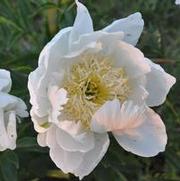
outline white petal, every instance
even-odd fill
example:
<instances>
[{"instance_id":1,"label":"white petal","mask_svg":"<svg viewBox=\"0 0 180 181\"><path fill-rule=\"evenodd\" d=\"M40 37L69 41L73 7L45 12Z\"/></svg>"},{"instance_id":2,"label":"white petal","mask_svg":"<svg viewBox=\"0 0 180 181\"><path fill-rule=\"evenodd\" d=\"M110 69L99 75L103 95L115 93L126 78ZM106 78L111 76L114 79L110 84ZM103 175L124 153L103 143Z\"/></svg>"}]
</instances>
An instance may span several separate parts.
<instances>
[{"instance_id":1,"label":"white petal","mask_svg":"<svg viewBox=\"0 0 180 181\"><path fill-rule=\"evenodd\" d=\"M17 98L17 102L18 101L16 105L16 109L15 110L17 115L23 118L30 116L29 115L29 113L27 111L27 107L23 100L22 100L19 98Z\"/></svg>"},{"instance_id":2,"label":"white petal","mask_svg":"<svg viewBox=\"0 0 180 181\"><path fill-rule=\"evenodd\" d=\"M72 28L69 27L61 30L44 48L41 53L39 58L38 67L36 70L30 73L28 83L28 87L30 94L30 101L33 106L34 106L34 110L37 115L41 117L47 116L49 109L50 106L47 94L48 85L52 79L53 73L59 71L59 66L63 70L61 58L66 54L67 54L69 46L68 45L69 34Z\"/></svg>"},{"instance_id":3,"label":"white petal","mask_svg":"<svg viewBox=\"0 0 180 181\"><path fill-rule=\"evenodd\" d=\"M46 133L39 133L37 136L37 140L38 144L42 147L46 147L47 145L46 141L47 135Z\"/></svg>"},{"instance_id":4,"label":"white petal","mask_svg":"<svg viewBox=\"0 0 180 181\"><path fill-rule=\"evenodd\" d=\"M2 69L0 69L0 91L5 92L9 92L11 88L12 80L11 82L10 72L6 70Z\"/></svg>"},{"instance_id":5,"label":"white petal","mask_svg":"<svg viewBox=\"0 0 180 181\"><path fill-rule=\"evenodd\" d=\"M9 144L8 148L12 150L14 150L16 147L17 131L16 133L16 115L15 111L10 111L8 114L8 118L7 129L6 127L7 131L7 135L9 140Z\"/></svg>"},{"instance_id":6,"label":"white petal","mask_svg":"<svg viewBox=\"0 0 180 181\"><path fill-rule=\"evenodd\" d=\"M43 117L38 117L35 113L33 107L30 112L31 118L33 122L34 126L34 128L37 132L42 133L46 132L49 128L51 124L49 123L48 118L47 116Z\"/></svg>"},{"instance_id":7,"label":"white petal","mask_svg":"<svg viewBox=\"0 0 180 181\"><path fill-rule=\"evenodd\" d=\"M65 105L66 104L68 100L67 96L67 92L65 89L61 88L60 90L58 86L52 86L50 87L49 88L48 93L49 99L51 103L52 110L50 110L50 122L52 122L56 123L60 120L58 120L58 116L59 116L61 112L59 112L63 109L63 105Z\"/></svg>"},{"instance_id":8,"label":"white petal","mask_svg":"<svg viewBox=\"0 0 180 181\"><path fill-rule=\"evenodd\" d=\"M26 110L27 108L26 104L19 98L11 95L7 93L1 92L0 93L0 108L2 108L7 111L11 111L11 110L15 111L18 116L23 117L28 117L29 114L28 113Z\"/></svg>"},{"instance_id":9,"label":"white petal","mask_svg":"<svg viewBox=\"0 0 180 181\"><path fill-rule=\"evenodd\" d=\"M140 156L149 157L157 155L160 152L164 151L167 141L167 137L166 130L164 124L158 114L157 114L152 110L148 108L147 109L142 116L142 112L140 109L139 112L140 116L135 118L132 117L133 122L138 121L140 122L134 127L130 127L123 130L117 130L113 132L114 135L119 144L127 151L129 151Z\"/></svg>"},{"instance_id":10,"label":"white petal","mask_svg":"<svg viewBox=\"0 0 180 181\"><path fill-rule=\"evenodd\" d=\"M85 153L77 152L70 152L63 150L60 146L56 145L55 147L51 148L50 149L50 156L51 158L58 168L59 168L65 173L74 173L74 170L78 168L81 163L83 159L83 156L81 156Z\"/></svg>"},{"instance_id":11,"label":"white petal","mask_svg":"<svg viewBox=\"0 0 180 181\"><path fill-rule=\"evenodd\" d=\"M72 129L66 130L64 130L59 128L57 129L56 130L56 138L57 142L61 148L67 151L71 151L76 152L74 151L86 152L90 150L94 147L94 137L93 133L89 131L90 132L85 132L83 131L75 133L76 132L71 133ZM66 121L65 124L69 122L73 124L72 125L71 127L79 127L77 123L70 121ZM70 128L69 125L68 127Z\"/></svg>"},{"instance_id":12,"label":"white petal","mask_svg":"<svg viewBox=\"0 0 180 181\"><path fill-rule=\"evenodd\" d=\"M47 112L49 108L49 103L46 94L47 79L45 77L44 79L43 70L46 74L45 69L43 69L38 67L37 69L29 74L28 87L30 94L30 102L33 106L34 112L39 116L43 117L47 115Z\"/></svg>"},{"instance_id":13,"label":"white petal","mask_svg":"<svg viewBox=\"0 0 180 181\"><path fill-rule=\"evenodd\" d=\"M144 56L142 52L138 49L129 44L126 43L122 41L118 41L120 42L111 47L112 49L112 59L113 57L116 61L116 65L124 68L126 72L126 73L131 79L133 78L137 78L138 76L142 76L150 71L150 67L148 63L144 60Z\"/></svg>"},{"instance_id":14,"label":"white petal","mask_svg":"<svg viewBox=\"0 0 180 181\"><path fill-rule=\"evenodd\" d=\"M47 133L46 137L46 141L47 145L51 148L55 148L58 144L57 145L56 132L57 127L56 126L52 124L50 128L47 130L46 135Z\"/></svg>"},{"instance_id":15,"label":"white petal","mask_svg":"<svg viewBox=\"0 0 180 181\"><path fill-rule=\"evenodd\" d=\"M61 128L56 127L58 126L52 125L48 131L47 130L46 142L47 144L50 148L50 156L51 158L57 166L59 168L64 172L66 173L70 172L73 173L73 172L80 164L83 158L82 159L82 155L85 153L77 152L72 152L66 151L62 148L61 148L57 142L59 135L57 136L56 132ZM59 131L61 131L60 129ZM65 139L64 141L66 141Z\"/></svg>"},{"instance_id":16,"label":"white petal","mask_svg":"<svg viewBox=\"0 0 180 181\"><path fill-rule=\"evenodd\" d=\"M124 35L124 33L123 32L109 33L102 31L96 31L94 32L82 35L80 37L77 41L74 42L69 45L70 52L72 52L71 54L75 54L74 52L81 52L86 49L84 48L87 47L86 50L88 47L92 47L92 43L93 44L101 43L104 49L111 46L111 44L115 44L113 43L123 39ZM106 51L105 53L107 53ZM69 54L68 55L69 57Z\"/></svg>"},{"instance_id":17,"label":"white petal","mask_svg":"<svg viewBox=\"0 0 180 181\"><path fill-rule=\"evenodd\" d=\"M107 151L107 150L109 146L109 139L107 134L95 134L95 148L90 151L83 155L82 154L83 160L80 165L73 173L81 179L85 176L89 174L94 170L97 165L101 160Z\"/></svg>"},{"instance_id":18,"label":"white petal","mask_svg":"<svg viewBox=\"0 0 180 181\"><path fill-rule=\"evenodd\" d=\"M180 0L176 0L175 3L176 5L180 5Z\"/></svg>"},{"instance_id":19,"label":"white petal","mask_svg":"<svg viewBox=\"0 0 180 181\"><path fill-rule=\"evenodd\" d=\"M151 70L147 75L147 81L146 90L148 91L149 95L147 98L146 102L148 106L157 106L162 104L166 99L166 97L168 93L169 92L171 87L175 84L176 80L174 77L169 74L165 72L161 66L152 62L151 60L147 59L146 60L149 64L151 66Z\"/></svg>"},{"instance_id":20,"label":"white petal","mask_svg":"<svg viewBox=\"0 0 180 181\"><path fill-rule=\"evenodd\" d=\"M50 148L50 154L51 158L55 163L63 172L68 173L72 173L77 176L81 179L85 176L89 174L97 165L103 157L107 150L109 145L109 139L107 134L96 134L95 137L95 145L94 149L90 150L90 151L85 153L83 152L69 152L64 150L60 147L57 144L56 147Z\"/></svg>"},{"instance_id":21,"label":"white petal","mask_svg":"<svg viewBox=\"0 0 180 181\"><path fill-rule=\"evenodd\" d=\"M120 103L118 99L114 99L113 101L107 101L104 105L99 108L93 116L91 122L91 130L95 132L101 133L113 130L114 126L116 126L116 118L120 109Z\"/></svg>"},{"instance_id":22,"label":"white petal","mask_svg":"<svg viewBox=\"0 0 180 181\"><path fill-rule=\"evenodd\" d=\"M139 104L139 105L144 102L144 101L147 97L149 94L145 88L146 84L146 79L145 75L141 76L140 76L136 78L130 79L129 80L129 84L131 87L131 91L128 97L128 100L132 100L135 104Z\"/></svg>"},{"instance_id":23,"label":"white petal","mask_svg":"<svg viewBox=\"0 0 180 181\"><path fill-rule=\"evenodd\" d=\"M120 19L115 21L111 24L105 28L104 27L103 31L110 32L116 32L120 31L124 32L125 36L124 37L124 41L133 45L136 45L141 34L143 30L144 22L142 18L141 13L138 12L131 15L126 18Z\"/></svg>"},{"instance_id":24,"label":"white petal","mask_svg":"<svg viewBox=\"0 0 180 181\"><path fill-rule=\"evenodd\" d=\"M4 151L5 149L9 149L14 150L16 147L16 141L17 137L16 128L16 115L14 111L5 112L5 114L0 108L0 151Z\"/></svg>"},{"instance_id":25,"label":"white petal","mask_svg":"<svg viewBox=\"0 0 180 181\"><path fill-rule=\"evenodd\" d=\"M74 23L73 28L71 32L70 39L70 43L72 43L72 42L77 40L80 36L80 35L93 32L93 25L91 17L86 7L81 3L77 0L76 0L77 8L77 13L76 18Z\"/></svg>"},{"instance_id":26,"label":"white petal","mask_svg":"<svg viewBox=\"0 0 180 181\"><path fill-rule=\"evenodd\" d=\"M2 108L8 110L15 109L16 106L18 102L18 99L14 96L10 95L6 93L0 92L0 108Z\"/></svg>"},{"instance_id":27,"label":"white petal","mask_svg":"<svg viewBox=\"0 0 180 181\"><path fill-rule=\"evenodd\" d=\"M8 148L9 144L9 142L5 126L5 123L4 112L1 108L0 110L0 151L3 151Z\"/></svg>"}]
</instances>

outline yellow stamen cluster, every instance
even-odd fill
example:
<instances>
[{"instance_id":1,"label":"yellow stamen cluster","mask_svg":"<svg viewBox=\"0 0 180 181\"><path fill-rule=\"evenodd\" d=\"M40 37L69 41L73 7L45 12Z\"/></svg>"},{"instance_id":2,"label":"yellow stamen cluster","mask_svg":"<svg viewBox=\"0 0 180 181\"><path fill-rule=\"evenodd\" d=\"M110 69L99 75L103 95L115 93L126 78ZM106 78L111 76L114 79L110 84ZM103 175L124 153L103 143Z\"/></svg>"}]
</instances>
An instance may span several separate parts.
<instances>
[{"instance_id":1,"label":"yellow stamen cluster","mask_svg":"<svg viewBox=\"0 0 180 181\"><path fill-rule=\"evenodd\" d=\"M77 63L73 64L69 71L67 72L64 79L63 86L68 93L68 97L69 99L63 110L61 115L63 115L66 120L80 121L84 127L88 129L90 125L90 123L92 116L105 102L109 100L113 100L114 98L118 98L122 102L127 98L130 92L130 88L127 76L123 68L117 67L113 67L111 58L109 58L98 55L91 55L83 55Z\"/></svg>"}]
</instances>

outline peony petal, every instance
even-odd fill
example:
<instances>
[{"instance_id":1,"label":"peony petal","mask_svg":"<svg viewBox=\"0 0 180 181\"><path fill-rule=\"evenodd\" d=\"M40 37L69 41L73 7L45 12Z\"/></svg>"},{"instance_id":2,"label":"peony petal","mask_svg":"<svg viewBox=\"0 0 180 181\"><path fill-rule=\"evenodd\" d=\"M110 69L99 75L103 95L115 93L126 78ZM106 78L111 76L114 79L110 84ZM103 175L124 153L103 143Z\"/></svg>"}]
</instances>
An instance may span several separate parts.
<instances>
[{"instance_id":1,"label":"peony petal","mask_svg":"<svg viewBox=\"0 0 180 181\"><path fill-rule=\"evenodd\" d=\"M0 91L8 93L10 91L12 82L11 80L10 73L9 71L2 69L0 69Z\"/></svg>"},{"instance_id":2,"label":"peony petal","mask_svg":"<svg viewBox=\"0 0 180 181\"><path fill-rule=\"evenodd\" d=\"M149 72L150 72L150 67L148 63L144 60L144 56L142 52L138 49L129 44L126 43L122 41L119 41L118 44L114 44L114 46L111 46L112 52L112 59L113 57L116 61L116 65L124 68L130 80L131 79L138 78L139 76L143 76Z\"/></svg>"},{"instance_id":3,"label":"peony petal","mask_svg":"<svg viewBox=\"0 0 180 181\"><path fill-rule=\"evenodd\" d=\"M45 46L40 55L38 65L39 63L39 66L35 71L31 72L29 76L28 87L30 93L31 99L30 97L30 102L33 106L34 107L34 111L38 116L43 117L47 115L50 107L49 101L47 96L47 92L48 86L50 82L52 79L53 73L51 76L51 72L57 72L59 71L59 67L64 68L60 65L62 64L61 58L66 54L67 54L69 46L68 43L69 38L69 34L72 28L68 27L63 29Z\"/></svg>"},{"instance_id":4,"label":"peony petal","mask_svg":"<svg viewBox=\"0 0 180 181\"><path fill-rule=\"evenodd\" d=\"M27 111L27 107L23 100L22 100L19 98L17 98L17 102L18 101L16 105L16 110L15 108L16 113L19 117L24 118L29 116L29 113Z\"/></svg>"},{"instance_id":5,"label":"peony petal","mask_svg":"<svg viewBox=\"0 0 180 181\"><path fill-rule=\"evenodd\" d=\"M90 33L81 35L79 39L70 44L70 49L71 53L72 51L74 52L78 51L78 52L85 47L92 43L95 43L100 42L104 44L106 45L104 46L109 46L110 44L116 42L114 41L122 40L124 36L124 33L122 32L109 33L102 31L97 31Z\"/></svg>"},{"instance_id":6,"label":"peony petal","mask_svg":"<svg viewBox=\"0 0 180 181\"><path fill-rule=\"evenodd\" d=\"M132 100L134 103L139 105L142 104L149 94L145 88L146 84L146 79L145 75L141 76L140 76L136 78L129 79L129 84L131 87L131 91L128 97L128 100Z\"/></svg>"},{"instance_id":7,"label":"peony petal","mask_svg":"<svg viewBox=\"0 0 180 181\"><path fill-rule=\"evenodd\" d=\"M58 168L59 168L65 173L74 173L74 170L77 169L83 160L83 157L84 153L78 152L70 152L63 150L60 146L56 145L55 146L55 147L50 148L50 156L51 158Z\"/></svg>"},{"instance_id":8,"label":"peony petal","mask_svg":"<svg viewBox=\"0 0 180 181\"><path fill-rule=\"evenodd\" d=\"M113 101L107 101L104 105L99 108L93 116L91 122L91 130L98 133L102 133L105 132L110 131L112 130L115 123L117 118L118 113L120 110L120 103L118 99L114 99Z\"/></svg>"},{"instance_id":9,"label":"peony petal","mask_svg":"<svg viewBox=\"0 0 180 181\"><path fill-rule=\"evenodd\" d=\"M47 116L43 117L38 117L35 113L33 107L30 112L31 117L31 121L32 120L34 125L34 129L39 133L43 133L47 131L49 128L51 124L50 122L49 124L48 118Z\"/></svg>"},{"instance_id":10,"label":"peony petal","mask_svg":"<svg viewBox=\"0 0 180 181\"><path fill-rule=\"evenodd\" d=\"M15 111L10 111L8 114L8 120L5 121L8 121L7 126L7 134L9 142L9 144L8 148L12 150L14 150L16 147L17 131L16 133L16 115Z\"/></svg>"},{"instance_id":11,"label":"peony petal","mask_svg":"<svg viewBox=\"0 0 180 181\"><path fill-rule=\"evenodd\" d=\"M49 146L51 148L55 148L57 146L56 131L57 128L56 125L54 125L52 124L46 133L47 135L46 136L46 140L47 146Z\"/></svg>"},{"instance_id":12,"label":"peony petal","mask_svg":"<svg viewBox=\"0 0 180 181\"><path fill-rule=\"evenodd\" d=\"M46 141L47 137L47 134L45 133L39 133L37 136L37 140L38 144L42 147L46 147L47 145Z\"/></svg>"},{"instance_id":13,"label":"peony petal","mask_svg":"<svg viewBox=\"0 0 180 181\"><path fill-rule=\"evenodd\" d=\"M94 149L90 150L90 151L85 153L83 152L70 152L63 150L60 146L56 145L55 147L51 148L50 149L50 157L61 170L66 173L72 173L77 176L81 179L85 176L89 174L97 165L103 157L107 150L109 145L109 139L107 134L96 134L95 137L95 145Z\"/></svg>"},{"instance_id":14,"label":"peony petal","mask_svg":"<svg viewBox=\"0 0 180 181\"><path fill-rule=\"evenodd\" d=\"M107 134L95 134L95 145L94 149L91 150L83 155L82 154L83 160L79 166L73 173L81 179L85 176L89 174L94 170L97 165L101 160L107 151L107 150L109 146L109 139Z\"/></svg>"},{"instance_id":15,"label":"peony petal","mask_svg":"<svg viewBox=\"0 0 180 181\"><path fill-rule=\"evenodd\" d=\"M82 155L85 153L77 152L72 152L66 151L62 148L61 148L57 142L58 137L57 136L56 132L59 131L60 131L58 127L54 125L52 125L46 134L46 142L47 144L50 148L50 156L51 158L57 166L59 168L64 172L66 173L70 172L73 173L73 172L80 164L83 158Z\"/></svg>"},{"instance_id":16,"label":"peony petal","mask_svg":"<svg viewBox=\"0 0 180 181\"><path fill-rule=\"evenodd\" d=\"M33 106L34 113L41 117L43 117L47 115L47 112L49 108L49 102L46 96L44 95L46 94L45 91L46 90L45 88L47 83L47 79L45 77L44 79L43 71L42 67L40 68L38 68L34 71L30 73L28 83L28 87L30 94L30 102Z\"/></svg>"},{"instance_id":17,"label":"peony petal","mask_svg":"<svg viewBox=\"0 0 180 181\"><path fill-rule=\"evenodd\" d=\"M167 143L167 136L165 127L159 115L149 108L148 107L142 116L142 110L139 110L139 114L141 115L138 119L133 117L130 119L134 119L134 121L139 121L139 125L138 123L135 127L126 127L126 129L119 130L113 131L113 133L116 139L121 146L127 151L129 151L137 155L145 157L149 157L157 155L160 152L164 151Z\"/></svg>"},{"instance_id":18,"label":"peony petal","mask_svg":"<svg viewBox=\"0 0 180 181\"><path fill-rule=\"evenodd\" d=\"M73 28L70 35L70 43L71 43L79 39L80 36L84 34L93 32L93 23L90 15L86 7L81 3L77 0L76 1L77 9L77 13L76 18L74 23Z\"/></svg>"},{"instance_id":19,"label":"peony petal","mask_svg":"<svg viewBox=\"0 0 180 181\"><path fill-rule=\"evenodd\" d=\"M15 109L16 105L18 104L18 98L16 97L3 92L0 92L0 108L2 108L8 110Z\"/></svg>"},{"instance_id":20,"label":"peony petal","mask_svg":"<svg viewBox=\"0 0 180 181\"><path fill-rule=\"evenodd\" d=\"M144 22L142 18L141 13L138 12L131 15L126 18L120 19L115 21L111 24L105 28L104 27L103 31L110 32L116 32L120 31L124 32L125 36L124 37L124 41L133 45L136 45L141 34L143 30Z\"/></svg>"},{"instance_id":21,"label":"peony petal","mask_svg":"<svg viewBox=\"0 0 180 181\"><path fill-rule=\"evenodd\" d=\"M149 95L147 98L146 102L148 106L157 106L162 104L166 99L166 97L171 87L175 84L176 80L174 77L164 71L164 69L159 65L154 63L150 60L146 58L146 60L149 64L151 66L151 70L147 75L147 81L146 90L148 91Z\"/></svg>"},{"instance_id":22,"label":"peony petal","mask_svg":"<svg viewBox=\"0 0 180 181\"><path fill-rule=\"evenodd\" d=\"M51 122L58 123L59 119L58 121L58 117L61 113L62 108L63 110L63 105L65 105L66 104L68 100L67 96L67 92L65 89L61 88L60 90L58 86L52 86L48 88L50 89L48 91L49 101L50 99L52 109L49 114L50 114L50 116L49 121Z\"/></svg>"},{"instance_id":23,"label":"peony petal","mask_svg":"<svg viewBox=\"0 0 180 181\"><path fill-rule=\"evenodd\" d=\"M142 122L140 118L141 115L144 111L144 106L140 107L139 107L136 105L131 101L126 101L121 104L120 103L118 99L115 99L111 101L108 101L96 111L92 118L91 127L92 131L98 132L100 133L105 130L106 131L113 131L120 130L124 131L124 130L137 127Z\"/></svg>"},{"instance_id":24,"label":"peony petal","mask_svg":"<svg viewBox=\"0 0 180 181\"><path fill-rule=\"evenodd\" d=\"M89 131L85 132L84 131L82 132L76 131L76 133L71 129L67 130L58 128L57 130L56 128L56 138L57 142L61 148L67 151L69 151L76 152L74 151L86 152L90 150L94 147L94 137L93 133ZM72 121L65 121L66 122L62 121L65 122L62 124L68 124L70 122L69 124L72 124L71 127L71 128L76 129L78 129L79 125L76 123ZM67 126L67 128L70 128L70 126ZM65 126L64 127L65 129Z\"/></svg>"},{"instance_id":25,"label":"peony petal","mask_svg":"<svg viewBox=\"0 0 180 181\"><path fill-rule=\"evenodd\" d=\"M5 126L5 123L4 112L0 107L0 151L3 151L8 148L9 144L9 142Z\"/></svg>"},{"instance_id":26,"label":"peony petal","mask_svg":"<svg viewBox=\"0 0 180 181\"><path fill-rule=\"evenodd\" d=\"M176 0L175 3L176 5L180 5L180 0Z\"/></svg>"}]
</instances>

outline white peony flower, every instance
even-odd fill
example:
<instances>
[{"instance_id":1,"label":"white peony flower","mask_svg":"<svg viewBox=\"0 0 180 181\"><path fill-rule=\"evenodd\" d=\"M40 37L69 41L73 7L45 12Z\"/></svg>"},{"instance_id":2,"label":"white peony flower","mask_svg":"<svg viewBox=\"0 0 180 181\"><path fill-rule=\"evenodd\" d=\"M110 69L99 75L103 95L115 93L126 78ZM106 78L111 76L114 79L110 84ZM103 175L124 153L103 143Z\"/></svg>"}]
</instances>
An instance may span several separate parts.
<instances>
[{"instance_id":1,"label":"white peony flower","mask_svg":"<svg viewBox=\"0 0 180 181\"><path fill-rule=\"evenodd\" d=\"M9 94L7 93L10 91L12 82L11 83L11 79L9 71L3 70L5 69L0 69L0 151L3 151L7 149L11 149L12 150L16 148L16 140L17 136L16 129L16 120L17 116L22 117L27 117L28 115L27 111L26 110L26 106L24 102L20 99L16 97Z\"/></svg>"},{"instance_id":2,"label":"white peony flower","mask_svg":"<svg viewBox=\"0 0 180 181\"><path fill-rule=\"evenodd\" d=\"M176 5L180 5L180 0L176 0L175 3Z\"/></svg>"},{"instance_id":3,"label":"white peony flower","mask_svg":"<svg viewBox=\"0 0 180 181\"><path fill-rule=\"evenodd\" d=\"M94 31L92 21L88 11L84 5L77 1L77 15L73 27L69 27L62 30L45 46L40 55L38 68L30 74L28 85L31 97L30 101L32 105L31 115L35 130L38 132L38 143L42 146L48 146L50 149L50 157L61 170L66 173L72 173L81 179L93 170L107 151L109 144L108 132L112 132L117 141L124 149L140 156L149 157L156 155L160 152L164 151L167 141L166 129L160 117L151 109L147 106L158 106L164 102L170 89L175 82L175 78L164 71L159 65L155 64L150 60L144 57L143 53L135 47L143 28L144 23L140 13L133 14L123 19L117 20L102 30L98 31Z\"/></svg>"}]
</instances>

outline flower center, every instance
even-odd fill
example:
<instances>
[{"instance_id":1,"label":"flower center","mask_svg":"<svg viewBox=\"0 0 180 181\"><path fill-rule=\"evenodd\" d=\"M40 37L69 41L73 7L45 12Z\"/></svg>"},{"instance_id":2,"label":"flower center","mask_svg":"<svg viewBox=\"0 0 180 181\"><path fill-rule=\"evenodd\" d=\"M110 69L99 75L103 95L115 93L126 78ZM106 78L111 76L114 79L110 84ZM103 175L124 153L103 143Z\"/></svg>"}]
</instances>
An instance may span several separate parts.
<instances>
[{"instance_id":1,"label":"flower center","mask_svg":"<svg viewBox=\"0 0 180 181\"><path fill-rule=\"evenodd\" d=\"M78 62L72 65L70 69L66 73L64 77L63 86L68 93L68 101L63 110L61 116L63 116L63 119L75 121L80 121L85 128L89 129L90 123L92 116L105 102L109 100L113 100L114 98L118 98L122 102L126 100L131 90L129 83L128 78L123 68L119 67L113 67L111 58L101 56L96 54L94 55L87 54L80 57Z\"/></svg>"}]
</instances>

